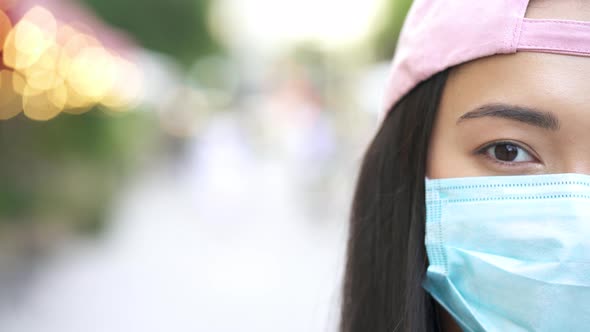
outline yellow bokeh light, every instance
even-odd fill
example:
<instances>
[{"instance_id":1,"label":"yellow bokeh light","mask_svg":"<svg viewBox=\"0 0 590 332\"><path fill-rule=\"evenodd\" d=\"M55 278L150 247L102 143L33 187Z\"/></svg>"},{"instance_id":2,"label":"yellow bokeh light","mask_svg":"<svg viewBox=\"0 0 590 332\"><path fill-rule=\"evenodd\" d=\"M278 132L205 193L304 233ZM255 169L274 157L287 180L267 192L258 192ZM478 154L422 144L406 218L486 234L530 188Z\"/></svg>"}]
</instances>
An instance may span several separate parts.
<instances>
[{"instance_id":1,"label":"yellow bokeh light","mask_svg":"<svg viewBox=\"0 0 590 332\"><path fill-rule=\"evenodd\" d=\"M11 118L17 115L21 112L22 108L22 99L20 94L16 90L13 83L15 79L22 79L19 74L9 70L0 70L0 120L6 120Z\"/></svg>"},{"instance_id":2,"label":"yellow bokeh light","mask_svg":"<svg viewBox=\"0 0 590 332\"><path fill-rule=\"evenodd\" d=\"M66 26L62 29L60 29L58 36L58 41L62 46L64 50L64 53L71 57L75 57L83 50L87 48L94 47L102 47L102 44L95 38L90 35L80 32L74 28L70 26Z\"/></svg>"},{"instance_id":3,"label":"yellow bokeh light","mask_svg":"<svg viewBox=\"0 0 590 332\"><path fill-rule=\"evenodd\" d=\"M27 82L32 88L46 90L53 88L63 83L64 79L59 73L58 68L61 52L60 48L54 44L45 51L37 62L24 70L23 71L27 78Z\"/></svg>"},{"instance_id":4,"label":"yellow bokeh light","mask_svg":"<svg viewBox=\"0 0 590 332\"><path fill-rule=\"evenodd\" d=\"M9 57L9 61L8 65L20 70L27 68L37 61L49 47L55 43L55 39L57 27L57 22L51 13L42 7L36 6L27 12L23 18L17 23L9 35L5 47L10 48L6 50L11 52L15 58Z\"/></svg>"},{"instance_id":5,"label":"yellow bokeh light","mask_svg":"<svg viewBox=\"0 0 590 332\"><path fill-rule=\"evenodd\" d=\"M111 88L116 76L115 64L112 56L108 51L103 48L95 47L91 47L83 50L72 60L67 80L76 92L82 95L88 96L92 100L99 102Z\"/></svg>"},{"instance_id":6,"label":"yellow bokeh light","mask_svg":"<svg viewBox=\"0 0 590 332\"><path fill-rule=\"evenodd\" d=\"M118 56L114 58L116 66L116 76L111 88L101 102L102 105L114 111L122 111L130 108L136 105L139 100L143 87L142 85L143 79L141 71L136 64Z\"/></svg>"},{"instance_id":7,"label":"yellow bokeh light","mask_svg":"<svg viewBox=\"0 0 590 332\"><path fill-rule=\"evenodd\" d=\"M62 110L65 108L67 101L68 97L67 92L67 86L63 83L59 85L52 88L51 90L47 91L47 95L49 100L53 106Z\"/></svg>"},{"instance_id":8,"label":"yellow bokeh light","mask_svg":"<svg viewBox=\"0 0 590 332\"><path fill-rule=\"evenodd\" d=\"M3 60L5 65L12 68L19 70L25 69L33 64L38 60L38 56L34 54L26 54L21 52L16 48L15 41L15 37L18 25L9 32L6 38L3 51Z\"/></svg>"},{"instance_id":9,"label":"yellow bokeh light","mask_svg":"<svg viewBox=\"0 0 590 332\"><path fill-rule=\"evenodd\" d=\"M40 6L35 6L26 13L21 20L21 22L27 22L37 27L42 31L44 36L48 39L54 41L56 37L58 23L56 19L52 13L48 10Z\"/></svg>"},{"instance_id":10,"label":"yellow bokeh light","mask_svg":"<svg viewBox=\"0 0 590 332\"><path fill-rule=\"evenodd\" d=\"M89 98L78 93L68 84L66 84L67 94L67 101L65 107L64 112L71 114L82 114L90 110L96 103L90 100Z\"/></svg>"},{"instance_id":11,"label":"yellow bokeh light","mask_svg":"<svg viewBox=\"0 0 590 332\"><path fill-rule=\"evenodd\" d=\"M19 95L23 95L24 94L24 90L26 86L26 82L25 77L21 74L17 72L12 72L12 86L15 92L19 94Z\"/></svg>"},{"instance_id":12,"label":"yellow bokeh light","mask_svg":"<svg viewBox=\"0 0 590 332\"><path fill-rule=\"evenodd\" d=\"M81 52L90 47L102 47L101 43L94 37L79 32L71 26L67 25L59 30L58 35L58 43L62 46L57 68L58 74L62 78L67 79L71 70L74 59L78 59Z\"/></svg>"},{"instance_id":13,"label":"yellow bokeh light","mask_svg":"<svg viewBox=\"0 0 590 332\"><path fill-rule=\"evenodd\" d=\"M0 73L2 91L0 93L0 120L9 118L23 110L25 115L31 119L45 121L53 118L63 111L72 114L81 114L99 104L111 110L120 111L126 110L138 103L142 89L143 77L137 65L119 56L115 55L98 40L90 28L80 23L63 24L55 19L51 12L41 6L36 6L27 12L19 22L13 26L7 16L0 11L0 42L4 37L3 50L3 58L5 65L16 70L7 70Z\"/></svg>"},{"instance_id":14,"label":"yellow bokeh light","mask_svg":"<svg viewBox=\"0 0 590 332\"><path fill-rule=\"evenodd\" d=\"M25 88L25 92L23 96L23 111L28 118L39 121L47 121L57 116L63 109L67 100L67 92L65 86L61 85L50 90L44 91L37 90L27 85Z\"/></svg>"},{"instance_id":15,"label":"yellow bokeh light","mask_svg":"<svg viewBox=\"0 0 590 332\"><path fill-rule=\"evenodd\" d=\"M40 56L50 44L50 39L46 38L45 32L41 28L30 22L22 20L15 27L15 37L14 45L18 52L30 55L36 55Z\"/></svg>"},{"instance_id":16,"label":"yellow bokeh light","mask_svg":"<svg viewBox=\"0 0 590 332\"><path fill-rule=\"evenodd\" d=\"M4 46L4 44L9 33L12 29L12 23L10 19L4 12L0 10L0 49L1 51Z\"/></svg>"}]
</instances>

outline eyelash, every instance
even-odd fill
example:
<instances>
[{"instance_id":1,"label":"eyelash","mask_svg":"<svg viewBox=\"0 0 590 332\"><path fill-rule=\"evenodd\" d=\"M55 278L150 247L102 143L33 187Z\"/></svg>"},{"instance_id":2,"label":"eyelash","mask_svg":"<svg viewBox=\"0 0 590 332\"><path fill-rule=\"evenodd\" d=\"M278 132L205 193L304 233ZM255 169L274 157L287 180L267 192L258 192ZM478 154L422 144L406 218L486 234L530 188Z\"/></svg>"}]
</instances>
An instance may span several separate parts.
<instances>
[{"instance_id":1,"label":"eyelash","mask_svg":"<svg viewBox=\"0 0 590 332\"><path fill-rule=\"evenodd\" d=\"M526 164L522 162L510 162L498 160L496 158L489 156L487 152L490 148L504 144L513 145L520 149L521 149L535 159L535 162L539 162L539 159L535 155L535 154L531 152L531 149L523 147L523 144L508 140L502 140L500 141L495 141L487 144L481 147L476 150L476 154L485 157L493 162L498 164L502 166L514 167L519 165Z\"/></svg>"}]
</instances>

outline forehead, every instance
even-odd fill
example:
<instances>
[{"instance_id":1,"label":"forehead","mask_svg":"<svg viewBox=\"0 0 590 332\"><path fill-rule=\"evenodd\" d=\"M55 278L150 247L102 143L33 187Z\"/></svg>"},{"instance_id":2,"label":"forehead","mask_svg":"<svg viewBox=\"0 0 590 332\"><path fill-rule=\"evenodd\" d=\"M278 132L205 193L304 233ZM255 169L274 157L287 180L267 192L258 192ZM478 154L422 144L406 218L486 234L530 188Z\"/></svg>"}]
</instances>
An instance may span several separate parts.
<instances>
[{"instance_id":1,"label":"forehead","mask_svg":"<svg viewBox=\"0 0 590 332\"><path fill-rule=\"evenodd\" d=\"M590 80L590 58L577 56L529 52L521 52L516 54L506 55L498 55L476 60L459 66L451 71L443 96L441 107L441 113L458 113L467 111L485 103L503 102L530 106L553 111L568 109L576 111L586 110L590 117Z\"/></svg>"},{"instance_id":2,"label":"forehead","mask_svg":"<svg viewBox=\"0 0 590 332\"><path fill-rule=\"evenodd\" d=\"M527 9L526 17L533 18L545 18L558 19L577 20L586 21L590 20L590 0L531 0Z\"/></svg>"}]
</instances>

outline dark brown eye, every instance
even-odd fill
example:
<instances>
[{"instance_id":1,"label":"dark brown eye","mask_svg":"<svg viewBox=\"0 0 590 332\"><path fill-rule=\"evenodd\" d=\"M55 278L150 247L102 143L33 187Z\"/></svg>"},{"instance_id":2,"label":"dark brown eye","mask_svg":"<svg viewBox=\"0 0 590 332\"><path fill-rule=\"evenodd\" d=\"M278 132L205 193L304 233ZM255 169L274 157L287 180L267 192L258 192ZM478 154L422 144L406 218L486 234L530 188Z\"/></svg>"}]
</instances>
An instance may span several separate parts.
<instances>
[{"instance_id":1,"label":"dark brown eye","mask_svg":"<svg viewBox=\"0 0 590 332\"><path fill-rule=\"evenodd\" d=\"M526 150L522 148L515 144L509 143L498 143L491 146L486 150L486 154L491 157L499 161L516 163L517 162L531 162L535 160Z\"/></svg>"},{"instance_id":2,"label":"dark brown eye","mask_svg":"<svg viewBox=\"0 0 590 332\"><path fill-rule=\"evenodd\" d=\"M519 148L514 145L510 144L498 144L494 149L494 155L498 160L510 162L514 161L518 155L518 149Z\"/></svg>"}]
</instances>

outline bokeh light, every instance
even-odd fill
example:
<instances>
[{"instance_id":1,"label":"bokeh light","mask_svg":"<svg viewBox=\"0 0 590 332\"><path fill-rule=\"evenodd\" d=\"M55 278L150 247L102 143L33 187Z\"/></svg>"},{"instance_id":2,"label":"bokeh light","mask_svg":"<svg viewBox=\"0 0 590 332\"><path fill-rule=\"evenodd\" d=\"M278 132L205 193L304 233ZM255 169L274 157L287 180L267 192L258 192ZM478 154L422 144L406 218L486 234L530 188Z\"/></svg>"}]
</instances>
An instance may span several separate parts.
<instances>
[{"instance_id":1,"label":"bokeh light","mask_svg":"<svg viewBox=\"0 0 590 332\"><path fill-rule=\"evenodd\" d=\"M119 56L112 57L112 59L115 70L115 75L109 90L106 92L101 101L101 105L115 111L121 111L134 106L139 102L141 95L141 90L143 79L143 74L137 65Z\"/></svg>"},{"instance_id":2,"label":"bokeh light","mask_svg":"<svg viewBox=\"0 0 590 332\"><path fill-rule=\"evenodd\" d=\"M7 100L1 104L0 119L7 119L19 114L22 109L25 115L33 120L44 121L54 118L62 112L73 114L81 114L98 105L117 111L123 111L137 105L142 88L142 74L137 65L103 45L96 37L92 29L78 22L65 23L58 21L50 11L40 6L34 6L13 26L6 14L0 10L0 39L3 47L2 58L5 66L10 68L2 73L2 80L14 84L3 84L1 93Z\"/></svg>"},{"instance_id":3,"label":"bokeh light","mask_svg":"<svg viewBox=\"0 0 590 332\"><path fill-rule=\"evenodd\" d=\"M17 84L22 86L24 83L24 79L18 74L9 70L0 70L0 120L4 120L9 119L17 115L21 112L22 104L22 98L15 88L15 83L13 83L16 80L21 81L16 83Z\"/></svg>"},{"instance_id":4,"label":"bokeh light","mask_svg":"<svg viewBox=\"0 0 590 332\"><path fill-rule=\"evenodd\" d=\"M386 1L382 0L357 1L321 0L220 0L215 2L212 24L215 31L224 41L244 47L253 47L260 48L267 52L273 49L283 49L295 43L309 41L320 44L327 48L339 48L354 44L367 37Z\"/></svg>"},{"instance_id":5,"label":"bokeh light","mask_svg":"<svg viewBox=\"0 0 590 332\"><path fill-rule=\"evenodd\" d=\"M64 86L62 85L53 89L45 90L37 90L27 85L25 88L25 92L23 96L23 108L25 115L31 119L42 121L50 120L59 114L64 107L67 99L67 94Z\"/></svg>"},{"instance_id":6,"label":"bokeh light","mask_svg":"<svg viewBox=\"0 0 590 332\"><path fill-rule=\"evenodd\" d=\"M376 114L390 59L385 49L393 48L397 32L383 27L396 13L383 5L391 0L23 0L0 14L0 110L0 143L4 162L0 167L0 332L207 331L275 332L329 331L339 298L341 261L345 251L347 213L359 159L374 130Z\"/></svg>"},{"instance_id":7,"label":"bokeh light","mask_svg":"<svg viewBox=\"0 0 590 332\"><path fill-rule=\"evenodd\" d=\"M10 19L4 12L0 10L0 51L3 48L6 38L8 34L12 29L12 24Z\"/></svg>"}]
</instances>

